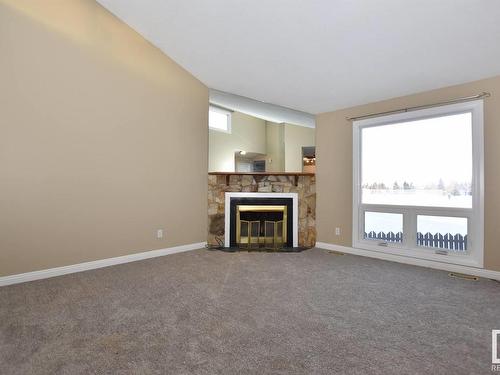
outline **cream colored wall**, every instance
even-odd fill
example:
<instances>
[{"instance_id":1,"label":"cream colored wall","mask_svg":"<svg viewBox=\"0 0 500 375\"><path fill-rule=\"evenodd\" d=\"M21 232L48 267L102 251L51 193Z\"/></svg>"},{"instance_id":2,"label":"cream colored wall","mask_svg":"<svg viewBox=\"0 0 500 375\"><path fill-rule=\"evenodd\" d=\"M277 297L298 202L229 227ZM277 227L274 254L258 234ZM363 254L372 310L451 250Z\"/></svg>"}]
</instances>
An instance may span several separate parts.
<instances>
[{"instance_id":1,"label":"cream colored wall","mask_svg":"<svg viewBox=\"0 0 500 375\"><path fill-rule=\"evenodd\" d=\"M311 146L315 146L315 129L289 124L285 124L284 131L285 153L285 172L302 172L302 167L303 163L302 156L302 147Z\"/></svg>"},{"instance_id":2,"label":"cream colored wall","mask_svg":"<svg viewBox=\"0 0 500 375\"><path fill-rule=\"evenodd\" d=\"M283 123L281 124L270 122L238 112L232 112L232 129L231 134L209 129L209 172L235 172L235 163L234 152L241 150L254 153L266 154L266 171L302 172L302 146L315 146L315 129Z\"/></svg>"},{"instance_id":3,"label":"cream colored wall","mask_svg":"<svg viewBox=\"0 0 500 375\"><path fill-rule=\"evenodd\" d=\"M238 112L232 112L232 130L230 134L214 130L209 130L209 172L219 171L230 172L235 172L235 162L234 157L235 151L243 150L249 152L266 154L266 122L264 120Z\"/></svg>"},{"instance_id":4,"label":"cream colored wall","mask_svg":"<svg viewBox=\"0 0 500 375\"><path fill-rule=\"evenodd\" d=\"M484 91L491 92L492 97L485 99L484 126L485 142L485 268L500 271L500 247L498 243L498 224L500 220L500 175L499 171L500 151L500 75L493 78L408 96L332 112L320 114L316 118L317 132L317 219L318 241L348 246L352 246L352 124L345 118L437 102L459 97L475 95ZM334 236L334 227L341 227L341 236Z\"/></svg>"},{"instance_id":5,"label":"cream colored wall","mask_svg":"<svg viewBox=\"0 0 500 375\"><path fill-rule=\"evenodd\" d=\"M0 261L0 276L26 272L178 245L199 242L206 240L207 153L208 89L187 72L92 0L0 0ZM156 228L166 229L166 238L160 241L155 238Z\"/></svg>"},{"instance_id":6,"label":"cream colored wall","mask_svg":"<svg viewBox=\"0 0 500 375\"><path fill-rule=\"evenodd\" d=\"M266 122L266 147L267 151L266 172L281 172L285 170L284 164L285 160L284 159L285 154L284 145L284 124L282 124L271 122Z\"/></svg>"}]
</instances>

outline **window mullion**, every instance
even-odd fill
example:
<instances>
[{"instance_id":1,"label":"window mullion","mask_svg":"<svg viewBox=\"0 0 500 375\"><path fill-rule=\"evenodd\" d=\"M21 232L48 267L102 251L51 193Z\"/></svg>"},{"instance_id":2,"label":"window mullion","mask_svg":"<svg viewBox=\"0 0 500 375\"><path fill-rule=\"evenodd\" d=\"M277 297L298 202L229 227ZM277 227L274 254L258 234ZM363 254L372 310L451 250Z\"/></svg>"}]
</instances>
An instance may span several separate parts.
<instances>
[{"instance_id":1,"label":"window mullion","mask_svg":"<svg viewBox=\"0 0 500 375\"><path fill-rule=\"evenodd\" d=\"M404 210L403 217L403 246L406 248L414 248L416 243L416 230L417 226L416 219L416 211L412 208L408 207Z\"/></svg>"}]
</instances>

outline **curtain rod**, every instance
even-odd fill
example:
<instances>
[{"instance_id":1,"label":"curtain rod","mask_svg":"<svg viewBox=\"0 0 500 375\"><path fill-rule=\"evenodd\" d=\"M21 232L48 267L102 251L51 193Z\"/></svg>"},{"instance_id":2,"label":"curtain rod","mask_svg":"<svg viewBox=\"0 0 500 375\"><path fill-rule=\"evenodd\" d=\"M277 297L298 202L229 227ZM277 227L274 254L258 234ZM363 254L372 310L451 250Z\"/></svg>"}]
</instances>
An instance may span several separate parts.
<instances>
[{"instance_id":1,"label":"curtain rod","mask_svg":"<svg viewBox=\"0 0 500 375\"><path fill-rule=\"evenodd\" d=\"M488 92L483 92L473 96L464 97L430 104L410 107L394 110L382 112L359 116L353 117L349 117L345 118L349 121L352 121L374 117L378 117L380 116L406 112L413 111L421 109L435 107L444 105L469 101L490 97L492 95Z\"/></svg>"}]
</instances>

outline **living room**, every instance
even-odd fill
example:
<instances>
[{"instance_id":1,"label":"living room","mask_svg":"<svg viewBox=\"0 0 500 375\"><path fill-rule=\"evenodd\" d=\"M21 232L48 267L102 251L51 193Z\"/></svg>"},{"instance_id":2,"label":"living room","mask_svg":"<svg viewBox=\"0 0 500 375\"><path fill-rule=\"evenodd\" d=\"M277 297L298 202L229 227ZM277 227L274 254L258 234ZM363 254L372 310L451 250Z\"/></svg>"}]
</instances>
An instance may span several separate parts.
<instances>
[{"instance_id":1,"label":"living room","mask_svg":"<svg viewBox=\"0 0 500 375\"><path fill-rule=\"evenodd\" d=\"M500 215L500 67L500 3L481 0L401 3L396 1L234 2L71 0L0 0L0 103L0 374L172 373L347 374L485 374L500 371L500 253L496 237Z\"/></svg>"}]
</instances>

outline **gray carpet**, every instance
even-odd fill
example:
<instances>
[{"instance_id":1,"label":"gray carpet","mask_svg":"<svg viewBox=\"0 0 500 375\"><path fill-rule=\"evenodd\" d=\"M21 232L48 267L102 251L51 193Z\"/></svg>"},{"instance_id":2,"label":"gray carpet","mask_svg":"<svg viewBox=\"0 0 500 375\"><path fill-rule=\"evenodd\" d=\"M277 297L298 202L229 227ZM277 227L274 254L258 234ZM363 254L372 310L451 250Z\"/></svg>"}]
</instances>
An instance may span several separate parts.
<instances>
[{"instance_id":1,"label":"gray carpet","mask_svg":"<svg viewBox=\"0 0 500 375\"><path fill-rule=\"evenodd\" d=\"M0 374L385 374L491 374L491 328L500 329L500 283L488 280L476 282L452 279L445 272L346 255L333 255L324 250L314 249L300 253L226 253L201 250L23 284L0 288Z\"/></svg>"}]
</instances>

